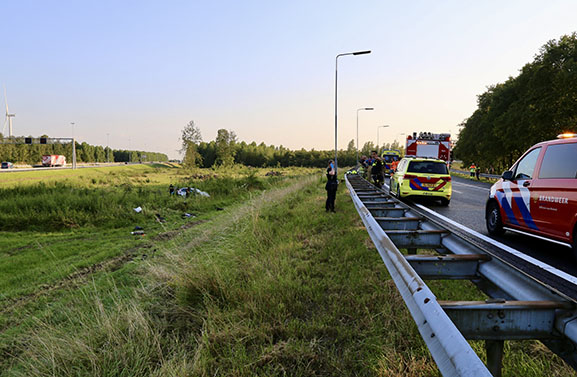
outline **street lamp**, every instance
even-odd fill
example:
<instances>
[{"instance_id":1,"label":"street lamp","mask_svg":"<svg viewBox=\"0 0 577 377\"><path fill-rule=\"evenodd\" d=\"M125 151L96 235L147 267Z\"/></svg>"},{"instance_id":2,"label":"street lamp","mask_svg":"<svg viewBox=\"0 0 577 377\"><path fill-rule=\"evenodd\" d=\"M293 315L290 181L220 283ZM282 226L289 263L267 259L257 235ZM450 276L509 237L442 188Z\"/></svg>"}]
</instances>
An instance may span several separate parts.
<instances>
[{"instance_id":1,"label":"street lamp","mask_svg":"<svg viewBox=\"0 0 577 377\"><path fill-rule=\"evenodd\" d=\"M381 126L378 126L377 129L377 149L378 149L380 144L379 143L379 132L380 128L383 128L390 127L390 125L385 125Z\"/></svg>"},{"instance_id":2,"label":"street lamp","mask_svg":"<svg viewBox=\"0 0 577 377\"><path fill-rule=\"evenodd\" d=\"M359 164L359 145L358 141L359 117L359 111L370 111L374 110L374 108L370 108L366 107L368 108L361 108L357 109L356 126L356 159L357 167Z\"/></svg>"},{"instance_id":3,"label":"street lamp","mask_svg":"<svg viewBox=\"0 0 577 377\"><path fill-rule=\"evenodd\" d=\"M338 119L338 115L337 109L338 111L337 91L338 85L337 87L338 77L338 58L342 56L351 55L359 55L368 54L372 51L368 50L366 51L361 51L346 53L338 54L335 59L335 160L334 158L335 166L335 175L337 174L337 170L338 166L337 159L338 148L337 143Z\"/></svg>"},{"instance_id":4,"label":"street lamp","mask_svg":"<svg viewBox=\"0 0 577 377\"><path fill-rule=\"evenodd\" d=\"M77 162L76 157L75 135L74 129L75 123L76 122L71 122L72 130L72 157L73 161L72 162L72 168L75 169L76 169Z\"/></svg>"},{"instance_id":5,"label":"street lamp","mask_svg":"<svg viewBox=\"0 0 577 377\"><path fill-rule=\"evenodd\" d=\"M107 160L107 163L111 162L110 161L109 156L110 158L110 154L109 139L109 133L107 133L107 158L106 156Z\"/></svg>"}]
</instances>

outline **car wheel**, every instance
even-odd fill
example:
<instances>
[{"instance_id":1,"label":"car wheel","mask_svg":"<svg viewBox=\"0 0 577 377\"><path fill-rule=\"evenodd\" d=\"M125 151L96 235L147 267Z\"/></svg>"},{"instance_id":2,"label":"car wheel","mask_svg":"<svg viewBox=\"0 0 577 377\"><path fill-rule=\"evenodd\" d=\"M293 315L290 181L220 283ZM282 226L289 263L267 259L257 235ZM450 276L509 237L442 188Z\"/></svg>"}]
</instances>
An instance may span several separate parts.
<instances>
[{"instance_id":1,"label":"car wheel","mask_svg":"<svg viewBox=\"0 0 577 377\"><path fill-rule=\"evenodd\" d=\"M486 211L486 224L487 230L489 234L495 236L499 236L504 234L503 224L500 211L499 205L495 201L491 201L487 206Z\"/></svg>"},{"instance_id":2,"label":"car wheel","mask_svg":"<svg viewBox=\"0 0 577 377\"><path fill-rule=\"evenodd\" d=\"M441 205L444 206L448 206L450 203L450 199L442 198L440 200Z\"/></svg>"}]
</instances>

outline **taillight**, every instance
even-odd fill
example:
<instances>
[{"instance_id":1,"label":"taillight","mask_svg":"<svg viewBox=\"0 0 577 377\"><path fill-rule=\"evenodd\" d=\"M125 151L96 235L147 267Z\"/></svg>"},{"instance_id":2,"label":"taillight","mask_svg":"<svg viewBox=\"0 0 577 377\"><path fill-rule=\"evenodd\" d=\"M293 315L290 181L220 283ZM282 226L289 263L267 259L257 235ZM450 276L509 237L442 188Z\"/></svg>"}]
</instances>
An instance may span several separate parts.
<instances>
[{"instance_id":1,"label":"taillight","mask_svg":"<svg viewBox=\"0 0 577 377\"><path fill-rule=\"evenodd\" d=\"M449 176L445 177L442 177L442 179L448 182L452 181L451 180L451 177Z\"/></svg>"}]
</instances>

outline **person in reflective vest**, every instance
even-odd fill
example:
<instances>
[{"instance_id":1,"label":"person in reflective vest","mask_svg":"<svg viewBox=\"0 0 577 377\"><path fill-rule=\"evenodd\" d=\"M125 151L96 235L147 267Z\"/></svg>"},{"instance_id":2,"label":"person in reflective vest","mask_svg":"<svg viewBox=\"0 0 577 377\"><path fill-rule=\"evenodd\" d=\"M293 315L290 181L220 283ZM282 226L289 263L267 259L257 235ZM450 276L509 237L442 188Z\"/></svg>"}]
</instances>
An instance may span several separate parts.
<instances>
[{"instance_id":1,"label":"person in reflective vest","mask_svg":"<svg viewBox=\"0 0 577 377\"><path fill-rule=\"evenodd\" d=\"M476 173L476 167L475 163L472 163L470 167L469 166L470 176L472 178L474 178Z\"/></svg>"},{"instance_id":2,"label":"person in reflective vest","mask_svg":"<svg viewBox=\"0 0 577 377\"><path fill-rule=\"evenodd\" d=\"M378 155L376 151L371 152L372 161L371 172L371 176L376 187L381 188L384 182L384 165L382 159Z\"/></svg>"},{"instance_id":3,"label":"person in reflective vest","mask_svg":"<svg viewBox=\"0 0 577 377\"><path fill-rule=\"evenodd\" d=\"M396 172L398 165L400 161L397 159L396 159L392 161L390 167L391 165L391 176Z\"/></svg>"}]
</instances>

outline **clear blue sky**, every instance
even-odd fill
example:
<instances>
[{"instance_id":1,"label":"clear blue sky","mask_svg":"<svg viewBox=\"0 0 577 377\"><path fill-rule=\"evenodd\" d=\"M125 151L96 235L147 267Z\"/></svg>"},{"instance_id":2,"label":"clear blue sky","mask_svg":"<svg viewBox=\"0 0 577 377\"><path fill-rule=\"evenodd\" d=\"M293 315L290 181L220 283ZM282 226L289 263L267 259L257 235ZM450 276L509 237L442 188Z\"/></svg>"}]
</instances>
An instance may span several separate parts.
<instances>
[{"instance_id":1,"label":"clear blue sky","mask_svg":"<svg viewBox=\"0 0 577 377\"><path fill-rule=\"evenodd\" d=\"M142 1L4 1L0 2L0 52L0 83L6 86L15 135L72 136L72 122L76 122L75 137L87 143L105 145L108 132L112 148L131 148L157 151L178 157L180 130L192 119L200 127L204 140L213 140L219 128L233 129L241 140L298 148L333 149L334 137L334 60L337 53L369 49L373 54L339 59L339 147L343 148L355 136L356 108L374 106L376 111L360 113L360 143L376 139L377 126L387 124L392 127L381 130L381 142L399 138L399 134L422 130L457 133L457 125L476 109L476 98L486 87L516 75L545 42L576 31L576 1L420 1L404 2L382 1Z\"/></svg>"}]
</instances>

